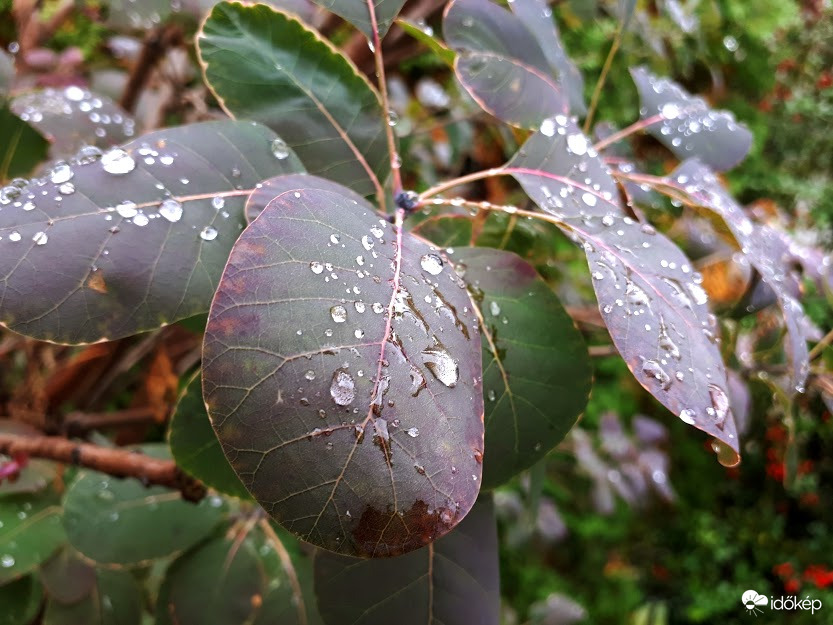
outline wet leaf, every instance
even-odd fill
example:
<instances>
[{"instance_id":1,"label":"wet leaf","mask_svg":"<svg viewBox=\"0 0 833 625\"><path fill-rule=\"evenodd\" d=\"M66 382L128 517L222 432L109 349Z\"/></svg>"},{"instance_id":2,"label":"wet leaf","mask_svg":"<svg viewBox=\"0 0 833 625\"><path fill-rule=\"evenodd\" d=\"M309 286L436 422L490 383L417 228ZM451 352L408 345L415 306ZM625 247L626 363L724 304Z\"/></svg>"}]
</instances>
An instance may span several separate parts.
<instances>
[{"instance_id":1,"label":"wet leaf","mask_svg":"<svg viewBox=\"0 0 833 625\"><path fill-rule=\"evenodd\" d=\"M507 123L524 128L537 128L545 118L558 114L566 114L569 109L569 101L551 73L550 64L535 37L518 17L488 0L455 0L447 6L443 23L443 30L447 44L458 54L455 63L455 71L460 82L483 109Z\"/></svg>"},{"instance_id":2,"label":"wet leaf","mask_svg":"<svg viewBox=\"0 0 833 625\"><path fill-rule=\"evenodd\" d=\"M483 488L493 488L533 465L561 441L585 408L591 387L592 372L586 346L582 337L556 296L530 265L513 253L484 248L458 248L453 255L459 271L470 288L484 322L482 333L483 355L483 391L485 398L485 444Z\"/></svg>"},{"instance_id":3,"label":"wet leaf","mask_svg":"<svg viewBox=\"0 0 833 625\"><path fill-rule=\"evenodd\" d=\"M660 114L664 121L648 126L647 131L681 159L692 157L697 157L716 170L727 170L738 164L748 153L752 143L752 135L745 125L738 123L731 112L711 109L702 98L692 96L675 82L665 78L659 78L641 66L630 70L640 96L641 106L640 112L643 119Z\"/></svg>"},{"instance_id":4,"label":"wet leaf","mask_svg":"<svg viewBox=\"0 0 833 625\"><path fill-rule=\"evenodd\" d=\"M61 523L61 510L58 504L58 498L53 492L49 491L36 495L13 495L0 499L0 585L26 575L51 556L66 539Z\"/></svg>"},{"instance_id":5,"label":"wet leaf","mask_svg":"<svg viewBox=\"0 0 833 625\"><path fill-rule=\"evenodd\" d=\"M368 0L313 0L319 5L337 14L352 24L366 35L371 43L373 40L373 26L370 16ZM406 0L377 0L373 2L376 25L376 29L380 37L384 37Z\"/></svg>"},{"instance_id":6,"label":"wet leaf","mask_svg":"<svg viewBox=\"0 0 833 625\"><path fill-rule=\"evenodd\" d=\"M211 309L204 347L203 388L210 417L232 466L266 511L293 533L318 546L348 554L385 557L416 549L446 533L469 511L479 489L483 438L480 347L476 321L464 285L442 254L405 232L399 244L396 229L366 204L330 191L301 188L280 194L250 226L235 246Z\"/></svg>"},{"instance_id":7,"label":"wet leaf","mask_svg":"<svg viewBox=\"0 0 833 625\"><path fill-rule=\"evenodd\" d=\"M250 539L236 541L226 538L218 538L203 544L177 559L169 568L159 594L156 609L156 622L160 625L173 625L195 623L206 625L242 625L252 622L262 601L266 580Z\"/></svg>"},{"instance_id":8,"label":"wet leaf","mask_svg":"<svg viewBox=\"0 0 833 625\"><path fill-rule=\"evenodd\" d=\"M93 471L83 471L68 489L64 499L64 526L71 545L88 558L104 564L137 564L168 556L188 548L208 535L216 526L225 512L222 499L211 495L197 505L182 500L180 492L160 487L144 487L139 480L117 478ZM149 445L142 448L143 453L149 453L157 457L167 457L167 451L161 445ZM146 530L152 526L152 533Z\"/></svg>"},{"instance_id":9,"label":"wet leaf","mask_svg":"<svg viewBox=\"0 0 833 625\"><path fill-rule=\"evenodd\" d=\"M43 597L43 589L36 576L30 575L0 586L0 605L2 609L0 613L0 625L28 625L34 621L39 611Z\"/></svg>"},{"instance_id":10,"label":"wet leaf","mask_svg":"<svg viewBox=\"0 0 833 625\"><path fill-rule=\"evenodd\" d=\"M557 77L559 84L569 99L571 113L580 117L586 113L586 107L584 101L584 79L575 65L567 55L562 45L556 24L552 16L552 10L547 2L543 0L515 0L509 4L512 11L530 31L540 46L548 62L552 72Z\"/></svg>"},{"instance_id":11,"label":"wet leaf","mask_svg":"<svg viewBox=\"0 0 833 625\"><path fill-rule=\"evenodd\" d=\"M131 139L135 133L135 122L132 117L106 96L96 94L77 86L70 86L61 89L47 88L19 95L12 100L11 109L19 117L33 127L51 142L50 154L52 158L69 157L86 144L104 148L123 143Z\"/></svg>"},{"instance_id":12,"label":"wet leaf","mask_svg":"<svg viewBox=\"0 0 833 625\"><path fill-rule=\"evenodd\" d=\"M427 239L436 245L442 248L472 245L473 227L472 221L469 217L455 215L451 216L442 215L440 216L430 217L419 223L412 229L413 233Z\"/></svg>"},{"instance_id":13,"label":"wet leaf","mask_svg":"<svg viewBox=\"0 0 833 625\"><path fill-rule=\"evenodd\" d=\"M47 604L43 621L44 625L139 625L142 619L142 595L140 587L130 573L120 570L111 570L99 568L94 571L94 585L87 596L75 603L65 604L51 599Z\"/></svg>"},{"instance_id":14,"label":"wet leaf","mask_svg":"<svg viewBox=\"0 0 833 625\"><path fill-rule=\"evenodd\" d=\"M593 147L591 141L583 134L574 121L562 114L542 121L538 132L531 135L507 165L531 199L544 210L554 215L564 217L601 216L611 213L625 215L620 205L617 186L608 169Z\"/></svg>"},{"instance_id":15,"label":"wet leaf","mask_svg":"<svg viewBox=\"0 0 833 625\"><path fill-rule=\"evenodd\" d=\"M748 261L759 273L763 281L775 294L782 312L789 336L788 351L792 365L790 386L794 392L803 392L809 372L809 357L807 345L805 314L800 303L793 294L790 277L788 273L790 252L788 247L775 231L767 226L754 223L741 207L721 184L714 172L699 159L690 159L683 162L669 177L673 185L679 188L703 205L722 217L741 247L742 252Z\"/></svg>"},{"instance_id":16,"label":"wet leaf","mask_svg":"<svg viewBox=\"0 0 833 625\"><path fill-rule=\"evenodd\" d=\"M37 338L65 343L81 343L114 339L159 327L207 310L230 248L244 224L243 207L246 191L272 175L302 170L293 154L276 159L271 146L278 139L267 128L249 123L221 121L161 130L101 154L96 147L82 150L72 162L58 164L43 178L0 196L0 322L14 331Z\"/></svg>"},{"instance_id":17,"label":"wet leaf","mask_svg":"<svg viewBox=\"0 0 833 625\"><path fill-rule=\"evenodd\" d=\"M498 625L500 603L496 524L491 496L483 495L458 527L432 545L394 559L363 561L321 552L315 558L315 581L320 610L327 625L379 625L390 622L393 614L400 625L439 623L446 625Z\"/></svg>"},{"instance_id":18,"label":"wet leaf","mask_svg":"<svg viewBox=\"0 0 833 625\"><path fill-rule=\"evenodd\" d=\"M270 201L285 192L300 189L315 189L340 193L352 200L363 202L363 198L357 194L334 182L327 179L305 174L290 174L275 177L265 181L250 195L246 203L245 210L247 221L251 222L259 215Z\"/></svg>"},{"instance_id":19,"label":"wet leaf","mask_svg":"<svg viewBox=\"0 0 833 625\"><path fill-rule=\"evenodd\" d=\"M75 551L66 546L44 563L40 569L40 578L50 599L60 603L69 604L76 603L91 593L96 581L95 568L80 559Z\"/></svg>"},{"instance_id":20,"label":"wet leaf","mask_svg":"<svg viewBox=\"0 0 833 625\"><path fill-rule=\"evenodd\" d=\"M390 171L379 95L353 64L315 31L289 16L264 5L244 5L237 3L219 3L204 24L197 40L199 53L207 82L225 109L234 117L257 120L275 130L296 153L310 172L336 181L363 195L378 194Z\"/></svg>"},{"instance_id":21,"label":"wet leaf","mask_svg":"<svg viewBox=\"0 0 833 625\"><path fill-rule=\"evenodd\" d=\"M455 57L455 53L451 50L433 34L433 29L427 26L421 26L404 18L400 18L395 21L406 33L418 41L422 43L429 49L437 55L437 57L449 66L453 68Z\"/></svg>"},{"instance_id":22,"label":"wet leaf","mask_svg":"<svg viewBox=\"0 0 833 625\"><path fill-rule=\"evenodd\" d=\"M171 420L168 438L172 455L179 467L208 486L228 495L248 499L250 496L223 454L222 449L211 425L202 397L201 372L197 372L188 383L179 400Z\"/></svg>"},{"instance_id":23,"label":"wet leaf","mask_svg":"<svg viewBox=\"0 0 833 625\"><path fill-rule=\"evenodd\" d=\"M50 143L34 129L15 115L10 109L7 103L0 100L0 134L3 138L0 144L0 184L15 177L28 175L41 163L46 159ZM0 204L7 188L0 188Z\"/></svg>"},{"instance_id":24,"label":"wet leaf","mask_svg":"<svg viewBox=\"0 0 833 625\"><path fill-rule=\"evenodd\" d=\"M613 342L638 381L662 403L685 422L710 434L736 451L738 446L737 434L727 396L726 372L717 343L719 338L716 318L710 313L707 305L708 297L701 285L702 279L679 248L648 224L641 224L624 215L615 195L615 182L584 136L565 117L545 121L539 132L531 136L507 167L541 209L557 218L563 230L582 245L587 255L599 306Z\"/></svg>"}]
</instances>

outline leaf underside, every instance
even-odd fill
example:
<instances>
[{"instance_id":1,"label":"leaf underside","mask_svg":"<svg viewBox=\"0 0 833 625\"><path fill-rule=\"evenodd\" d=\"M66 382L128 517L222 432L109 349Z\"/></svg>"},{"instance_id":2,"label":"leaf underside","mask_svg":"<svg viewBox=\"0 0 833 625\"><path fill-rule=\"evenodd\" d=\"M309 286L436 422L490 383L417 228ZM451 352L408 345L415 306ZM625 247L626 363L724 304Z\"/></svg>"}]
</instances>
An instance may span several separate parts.
<instances>
[{"instance_id":1,"label":"leaf underside","mask_svg":"<svg viewBox=\"0 0 833 625\"><path fill-rule=\"evenodd\" d=\"M301 188L278 195L249 227L234 248L211 309L204 347L203 391L209 414L227 457L249 491L279 523L308 542L348 555L389 556L416 549L449 531L470 510L480 486L483 440L480 339L465 286L442 255L405 232L399 245L396 231L368 205L340 192Z\"/></svg>"},{"instance_id":2,"label":"leaf underside","mask_svg":"<svg viewBox=\"0 0 833 625\"><path fill-rule=\"evenodd\" d=\"M74 161L53 169L45 178L31 181L0 206L0 323L17 332L40 339L73 344L115 339L155 328L206 311L232 245L245 224L243 206L247 192L260 181L280 173L303 171L292 153L277 159L270 148L276 136L264 127L247 122L220 121L156 131L98 157L86 150Z\"/></svg>"},{"instance_id":3,"label":"leaf underside","mask_svg":"<svg viewBox=\"0 0 833 625\"><path fill-rule=\"evenodd\" d=\"M322 616L328 625L387 625L393 613L399 625L421 625L429 623L448 625L497 625L500 617L500 603L497 535L493 504L490 496L481 496L469 514L453 532L429 546L395 559L363 561L321 552L317 553L314 561L316 591Z\"/></svg>"}]
</instances>

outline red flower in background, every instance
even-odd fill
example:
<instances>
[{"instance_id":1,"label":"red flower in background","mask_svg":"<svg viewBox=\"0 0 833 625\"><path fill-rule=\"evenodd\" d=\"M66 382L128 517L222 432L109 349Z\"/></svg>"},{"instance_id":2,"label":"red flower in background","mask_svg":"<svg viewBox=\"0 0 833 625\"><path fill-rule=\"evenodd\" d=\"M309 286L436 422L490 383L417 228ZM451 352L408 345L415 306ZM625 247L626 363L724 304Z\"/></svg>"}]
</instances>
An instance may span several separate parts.
<instances>
[{"instance_id":1,"label":"red flower in background","mask_svg":"<svg viewBox=\"0 0 833 625\"><path fill-rule=\"evenodd\" d=\"M804 579L814 584L817 588L822 589L833 586L833 570L830 570L821 565L809 565L804 572Z\"/></svg>"}]
</instances>

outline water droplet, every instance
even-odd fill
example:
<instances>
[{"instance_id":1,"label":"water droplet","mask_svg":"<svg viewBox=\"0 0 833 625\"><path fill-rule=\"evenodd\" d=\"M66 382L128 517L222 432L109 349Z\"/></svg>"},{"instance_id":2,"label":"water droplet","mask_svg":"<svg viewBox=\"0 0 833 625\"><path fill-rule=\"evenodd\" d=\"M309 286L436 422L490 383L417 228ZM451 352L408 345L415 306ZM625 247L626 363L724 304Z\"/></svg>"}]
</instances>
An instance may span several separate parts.
<instances>
[{"instance_id":1,"label":"water droplet","mask_svg":"<svg viewBox=\"0 0 833 625\"><path fill-rule=\"evenodd\" d=\"M540 132L544 135L548 137L552 137L555 133L556 127L554 118L546 118L541 124L540 128Z\"/></svg>"},{"instance_id":2,"label":"water droplet","mask_svg":"<svg viewBox=\"0 0 833 625\"><path fill-rule=\"evenodd\" d=\"M374 243L372 239L368 235L364 235L361 241L363 246L365 250L369 251L374 247Z\"/></svg>"},{"instance_id":3,"label":"water droplet","mask_svg":"<svg viewBox=\"0 0 833 625\"><path fill-rule=\"evenodd\" d=\"M493 316L499 316L501 312L500 304L496 301L491 301L490 304L490 311Z\"/></svg>"},{"instance_id":4,"label":"water droplet","mask_svg":"<svg viewBox=\"0 0 833 625\"><path fill-rule=\"evenodd\" d=\"M32 239L36 245L45 245L48 241L48 236L44 232L40 231L34 235Z\"/></svg>"},{"instance_id":5,"label":"water droplet","mask_svg":"<svg viewBox=\"0 0 833 625\"><path fill-rule=\"evenodd\" d=\"M135 161L127 152L119 148L113 148L102 155L101 162L103 169L108 173L116 175L122 175L131 172L135 167Z\"/></svg>"},{"instance_id":6,"label":"water droplet","mask_svg":"<svg viewBox=\"0 0 833 625\"><path fill-rule=\"evenodd\" d=\"M217 238L219 232L214 228L210 226L206 226L200 233L200 238L207 241L211 241Z\"/></svg>"},{"instance_id":7,"label":"water droplet","mask_svg":"<svg viewBox=\"0 0 833 625\"><path fill-rule=\"evenodd\" d=\"M311 271L315 274L320 274L324 271L324 266L321 262L314 261L309 264Z\"/></svg>"},{"instance_id":8,"label":"water droplet","mask_svg":"<svg viewBox=\"0 0 833 625\"><path fill-rule=\"evenodd\" d=\"M413 427L406 430L406 432L410 437L415 438L419 436L419 429L415 427Z\"/></svg>"},{"instance_id":9,"label":"water droplet","mask_svg":"<svg viewBox=\"0 0 833 625\"><path fill-rule=\"evenodd\" d=\"M128 219L135 217L138 212L138 210L135 203L131 201L126 201L121 203L115 207L117 213L123 218Z\"/></svg>"},{"instance_id":10,"label":"water droplet","mask_svg":"<svg viewBox=\"0 0 833 625\"><path fill-rule=\"evenodd\" d=\"M495 401L496 399L496 394L494 390L493 389L489 389L487 393L487 397L489 401Z\"/></svg>"},{"instance_id":11,"label":"water droplet","mask_svg":"<svg viewBox=\"0 0 833 625\"><path fill-rule=\"evenodd\" d=\"M330 238L330 242L335 245L339 244L340 240L340 239L339 235L335 234L331 234Z\"/></svg>"},{"instance_id":12,"label":"water droplet","mask_svg":"<svg viewBox=\"0 0 833 625\"><path fill-rule=\"evenodd\" d=\"M725 421L729 413L730 406L727 394L718 386L710 383L708 387L715 419L715 424L718 428L723 429L725 425Z\"/></svg>"},{"instance_id":13,"label":"water droplet","mask_svg":"<svg viewBox=\"0 0 833 625\"><path fill-rule=\"evenodd\" d=\"M388 112L388 122L389 126L393 127L397 124L399 120L399 115L391 108Z\"/></svg>"},{"instance_id":14,"label":"water droplet","mask_svg":"<svg viewBox=\"0 0 833 625\"><path fill-rule=\"evenodd\" d=\"M272 141L271 146L271 150L276 159L282 160L288 157L290 152L288 147L285 141L280 138L277 138Z\"/></svg>"},{"instance_id":15,"label":"water droplet","mask_svg":"<svg viewBox=\"0 0 833 625\"><path fill-rule=\"evenodd\" d=\"M740 463L740 458L739 454L726 444L714 438L711 445L713 450L717 455L718 462L723 466L730 468L736 466Z\"/></svg>"},{"instance_id":16,"label":"water droplet","mask_svg":"<svg viewBox=\"0 0 833 625\"><path fill-rule=\"evenodd\" d=\"M372 309L374 313L381 314L384 310L384 306L380 303L375 301L372 305Z\"/></svg>"},{"instance_id":17,"label":"water droplet","mask_svg":"<svg viewBox=\"0 0 833 625\"><path fill-rule=\"evenodd\" d=\"M426 254L421 257L420 264L423 270L432 275L437 275L441 273L443 268L443 261L437 254Z\"/></svg>"},{"instance_id":18,"label":"water droplet","mask_svg":"<svg viewBox=\"0 0 833 625\"><path fill-rule=\"evenodd\" d=\"M663 390L668 390L672 383L672 379L659 363L654 360L645 360L642 365L642 372L655 380Z\"/></svg>"},{"instance_id":19,"label":"water droplet","mask_svg":"<svg viewBox=\"0 0 833 625\"><path fill-rule=\"evenodd\" d=\"M453 388L457 383L459 376L459 370L457 362L455 361L441 344L438 341L434 346L428 347L421 352L423 362L436 379L446 386Z\"/></svg>"},{"instance_id":20,"label":"water droplet","mask_svg":"<svg viewBox=\"0 0 833 625\"><path fill-rule=\"evenodd\" d=\"M70 182L67 182L60 185L58 189L62 195L70 195L75 192L75 188L74 184Z\"/></svg>"},{"instance_id":21,"label":"water droplet","mask_svg":"<svg viewBox=\"0 0 833 625\"><path fill-rule=\"evenodd\" d=\"M352 376L344 369L337 369L333 375L330 390L330 394L336 404L343 406L349 405L355 399L355 385Z\"/></svg>"},{"instance_id":22,"label":"water droplet","mask_svg":"<svg viewBox=\"0 0 833 625\"><path fill-rule=\"evenodd\" d=\"M217 210L218 210L222 209L225 205L225 199L222 197L217 196L212 199L212 207Z\"/></svg>"},{"instance_id":23,"label":"water droplet","mask_svg":"<svg viewBox=\"0 0 833 625\"><path fill-rule=\"evenodd\" d=\"M333 320L337 323L344 323L347 319L347 311L345 307L341 305L336 305L330 308L330 313Z\"/></svg>"},{"instance_id":24,"label":"water droplet","mask_svg":"<svg viewBox=\"0 0 833 625\"><path fill-rule=\"evenodd\" d=\"M364 303L360 301L356 301L355 303L354 301L354 306L357 312L360 313L364 313L366 309L366 307Z\"/></svg>"},{"instance_id":25,"label":"water droplet","mask_svg":"<svg viewBox=\"0 0 833 625\"><path fill-rule=\"evenodd\" d=\"M21 240L21 236L19 232L15 231L12 231L9 236L9 240L13 242L18 242Z\"/></svg>"},{"instance_id":26,"label":"water droplet","mask_svg":"<svg viewBox=\"0 0 833 625\"><path fill-rule=\"evenodd\" d=\"M9 568L15 565L15 559L12 555L4 554L0 559L0 565L4 568Z\"/></svg>"},{"instance_id":27,"label":"water droplet","mask_svg":"<svg viewBox=\"0 0 833 625\"><path fill-rule=\"evenodd\" d=\"M689 425L695 425L695 414L692 410L688 409L684 409L679 413L679 418L685 423Z\"/></svg>"},{"instance_id":28,"label":"water droplet","mask_svg":"<svg viewBox=\"0 0 833 625\"><path fill-rule=\"evenodd\" d=\"M178 222L181 218L183 214L183 207L180 202L172 198L168 198L162 202L159 208L159 213L164 218L170 222Z\"/></svg>"},{"instance_id":29,"label":"water droplet","mask_svg":"<svg viewBox=\"0 0 833 625\"><path fill-rule=\"evenodd\" d=\"M312 370L307 370L304 376L306 380L307 380L311 381L315 379L315 372Z\"/></svg>"},{"instance_id":30,"label":"water droplet","mask_svg":"<svg viewBox=\"0 0 833 625\"><path fill-rule=\"evenodd\" d=\"M586 154L588 146L587 139L581 134L573 134L567 136L567 146L572 153L580 156Z\"/></svg>"},{"instance_id":31,"label":"water droplet","mask_svg":"<svg viewBox=\"0 0 833 625\"><path fill-rule=\"evenodd\" d=\"M49 176L51 182L55 184L60 184L68 181L75 175L71 168L67 163L62 161L56 164L52 169Z\"/></svg>"}]
</instances>

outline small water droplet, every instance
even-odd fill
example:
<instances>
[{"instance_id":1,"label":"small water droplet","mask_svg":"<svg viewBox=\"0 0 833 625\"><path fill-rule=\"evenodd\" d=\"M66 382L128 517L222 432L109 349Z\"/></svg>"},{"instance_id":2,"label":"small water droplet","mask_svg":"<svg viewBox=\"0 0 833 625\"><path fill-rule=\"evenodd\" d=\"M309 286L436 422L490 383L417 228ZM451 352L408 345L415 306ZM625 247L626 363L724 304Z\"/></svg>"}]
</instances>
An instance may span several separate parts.
<instances>
[{"instance_id":1,"label":"small water droplet","mask_svg":"<svg viewBox=\"0 0 833 625\"><path fill-rule=\"evenodd\" d=\"M164 218L170 222L178 222L181 218L183 214L183 207L180 202L172 198L168 198L162 202L159 208L159 213Z\"/></svg>"},{"instance_id":2,"label":"small water droplet","mask_svg":"<svg viewBox=\"0 0 833 625\"><path fill-rule=\"evenodd\" d=\"M324 270L324 266L321 262L314 261L309 264L311 271L315 274L321 274Z\"/></svg>"},{"instance_id":3,"label":"small water droplet","mask_svg":"<svg viewBox=\"0 0 833 625\"><path fill-rule=\"evenodd\" d=\"M307 380L311 381L315 379L315 372L312 370L307 370L304 376L306 380Z\"/></svg>"},{"instance_id":4,"label":"small water droplet","mask_svg":"<svg viewBox=\"0 0 833 625\"><path fill-rule=\"evenodd\" d=\"M330 314L333 320L337 323L344 323L347 319L347 311L345 307L341 305L336 305L330 308Z\"/></svg>"},{"instance_id":5,"label":"small water droplet","mask_svg":"<svg viewBox=\"0 0 833 625\"><path fill-rule=\"evenodd\" d=\"M48 236L44 232L40 231L34 235L32 239L36 245L45 245L48 241Z\"/></svg>"},{"instance_id":6,"label":"small water droplet","mask_svg":"<svg viewBox=\"0 0 833 625\"><path fill-rule=\"evenodd\" d=\"M131 201L124 201L115 207L116 212L122 217L128 219L135 217L139 213L135 203Z\"/></svg>"},{"instance_id":7,"label":"small water droplet","mask_svg":"<svg viewBox=\"0 0 833 625\"><path fill-rule=\"evenodd\" d=\"M490 302L490 311L493 316L499 316L501 312L501 310L500 306L498 302L494 300Z\"/></svg>"},{"instance_id":8,"label":"small water droplet","mask_svg":"<svg viewBox=\"0 0 833 625\"><path fill-rule=\"evenodd\" d=\"M668 390L672 383L672 379L659 363L654 360L645 360L642 365L642 371L657 382L663 390Z\"/></svg>"},{"instance_id":9,"label":"small water droplet","mask_svg":"<svg viewBox=\"0 0 833 625\"><path fill-rule=\"evenodd\" d=\"M200 238L207 241L211 241L217 238L219 232L214 228L210 226L206 226L200 233Z\"/></svg>"},{"instance_id":10,"label":"small water droplet","mask_svg":"<svg viewBox=\"0 0 833 625\"><path fill-rule=\"evenodd\" d=\"M417 427L413 427L406 430L406 432L410 437L415 438L419 436L419 430Z\"/></svg>"},{"instance_id":11,"label":"small water droplet","mask_svg":"<svg viewBox=\"0 0 833 625\"><path fill-rule=\"evenodd\" d=\"M15 565L15 559L12 555L4 554L0 559L0 565L4 568L9 568Z\"/></svg>"},{"instance_id":12,"label":"small water droplet","mask_svg":"<svg viewBox=\"0 0 833 625\"><path fill-rule=\"evenodd\" d=\"M271 149L272 153L278 160L282 160L288 157L290 152L288 147L285 141L280 138L277 138L272 141L271 145Z\"/></svg>"},{"instance_id":13,"label":"small water droplet","mask_svg":"<svg viewBox=\"0 0 833 625\"><path fill-rule=\"evenodd\" d=\"M127 152L120 148L113 148L102 155L101 162L103 169L108 173L116 175L122 175L131 172L135 167L135 161Z\"/></svg>"}]
</instances>

